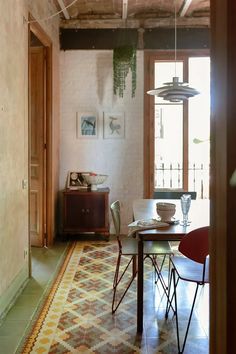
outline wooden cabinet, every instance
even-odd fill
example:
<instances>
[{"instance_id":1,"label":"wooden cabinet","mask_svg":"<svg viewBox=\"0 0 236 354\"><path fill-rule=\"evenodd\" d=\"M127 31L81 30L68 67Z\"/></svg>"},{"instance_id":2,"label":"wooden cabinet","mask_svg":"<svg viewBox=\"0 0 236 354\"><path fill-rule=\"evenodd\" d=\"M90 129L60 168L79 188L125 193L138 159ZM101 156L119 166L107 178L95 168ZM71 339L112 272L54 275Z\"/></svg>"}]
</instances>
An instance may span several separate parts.
<instances>
[{"instance_id":1,"label":"wooden cabinet","mask_svg":"<svg viewBox=\"0 0 236 354\"><path fill-rule=\"evenodd\" d=\"M75 233L91 232L103 234L109 238L109 188L101 188L96 191L70 190L65 190L63 193L63 233Z\"/></svg>"}]
</instances>

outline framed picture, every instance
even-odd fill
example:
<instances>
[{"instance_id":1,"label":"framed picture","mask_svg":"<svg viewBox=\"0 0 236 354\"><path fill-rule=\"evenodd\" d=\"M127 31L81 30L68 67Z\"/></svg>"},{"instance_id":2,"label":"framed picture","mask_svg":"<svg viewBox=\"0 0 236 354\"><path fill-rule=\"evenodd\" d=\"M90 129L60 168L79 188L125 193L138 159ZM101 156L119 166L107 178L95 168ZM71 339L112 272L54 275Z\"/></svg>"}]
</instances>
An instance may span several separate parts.
<instances>
[{"instance_id":1,"label":"framed picture","mask_svg":"<svg viewBox=\"0 0 236 354\"><path fill-rule=\"evenodd\" d=\"M77 112L76 123L77 138L97 138L97 114L93 112L85 112L83 113Z\"/></svg>"},{"instance_id":2,"label":"framed picture","mask_svg":"<svg viewBox=\"0 0 236 354\"><path fill-rule=\"evenodd\" d=\"M103 117L103 135L105 139L108 138L117 139L126 137L125 136L125 121L124 112L120 112L115 113L109 112L104 112Z\"/></svg>"},{"instance_id":3,"label":"framed picture","mask_svg":"<svg viewBox=\"0 0 236 354\"><path fill-rule=\"evenodd\" d=\"M88 187L88 186L83 177L83 174L90 174L90 172L84 172L70 171L69 173L68 171L67 182L67 188L70 189L74 190L79 189L87 189Z\"/></svg>"}]
</instances>

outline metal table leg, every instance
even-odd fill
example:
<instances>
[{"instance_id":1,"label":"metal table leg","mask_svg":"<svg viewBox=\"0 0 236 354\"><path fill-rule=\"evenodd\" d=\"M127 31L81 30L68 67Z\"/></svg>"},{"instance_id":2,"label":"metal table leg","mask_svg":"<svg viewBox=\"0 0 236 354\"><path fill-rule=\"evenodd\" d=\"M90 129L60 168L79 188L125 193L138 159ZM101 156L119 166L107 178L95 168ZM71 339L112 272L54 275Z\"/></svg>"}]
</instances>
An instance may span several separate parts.
<instances>
[{"instance_id":1,"label":"metal table leg","mask_svg":"<svg viewBox=\"0 0 236 354\"><path fill-rule=\"evenodd\" d=\"M143 329L143 241L142 236L138 235L138 278L137 297L137 332L142 333Z\"/></svg>"}]
</instances>

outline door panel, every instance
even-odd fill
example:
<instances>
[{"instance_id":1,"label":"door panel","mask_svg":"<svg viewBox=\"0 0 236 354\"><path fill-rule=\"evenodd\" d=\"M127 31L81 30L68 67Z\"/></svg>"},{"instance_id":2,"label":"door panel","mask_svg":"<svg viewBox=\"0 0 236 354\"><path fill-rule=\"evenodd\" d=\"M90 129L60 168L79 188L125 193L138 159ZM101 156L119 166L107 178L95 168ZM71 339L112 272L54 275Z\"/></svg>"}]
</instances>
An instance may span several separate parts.
<instances>
[{"instance_id":1,"label":"door panel","mask_svg":"<svg viewBox=\"0 0 236 354\"><path fill-rule=\"evenodd\" d=\"M44 192L45 188L44 181L44 170L45 166L44 155L44 140L45 100L45 72L44 47L32 47L30 50L30 72L29 76L30 82L30 91L29 95L30 99L30 105L29 109L30 117L30 240L32 246L43 246L44 244L44 205Z\"/></svg>"}]
</instances>

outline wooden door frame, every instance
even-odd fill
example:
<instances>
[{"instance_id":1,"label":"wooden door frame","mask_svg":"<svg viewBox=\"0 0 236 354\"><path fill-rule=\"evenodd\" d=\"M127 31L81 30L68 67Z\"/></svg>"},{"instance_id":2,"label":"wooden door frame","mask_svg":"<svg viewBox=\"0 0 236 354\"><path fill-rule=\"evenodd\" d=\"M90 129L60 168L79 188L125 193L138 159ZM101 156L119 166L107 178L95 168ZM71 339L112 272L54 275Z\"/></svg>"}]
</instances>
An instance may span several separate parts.
<instances>
[{"instance_id":1,"label":"wooden door frame","mask_svg":"<svg viewBox=\"0 0 236 354\"><path fill-rule=\"evenodd\" d=\"M45 47L46 55L46 120L46 169L46 199L45 203L46 207L46 242L45 246L52 244L53 240L52 227L53 220L52 219L53 196L52 189L53 172L52 169L52 42L49 36L45 32L39 24L39 23L35 21L33 17L29 13L28 40L28 67L30 70L30 38L31 32L36 36ZM29 120L28 135L30 139L31 124L30 126L30 113L29 115ZM28 179L30 182L30 167L28 173ZM30 155L29 160L30 162ZM29 197L30 199L30 192ZM28 100L29 103L29 97Z\"/></svg>"},{"instance_id":2,"label":"wooden door frame","mask_svg":"<svg viewBox=\"0 0 236 354\"><path fill-rule=\"evenodd\" d=\"M236 28L235 24L236 4L235 0L211 0L211 95L212 99L211 108L211 129L212 133L211 160L211 186L210 190L211 200L211 222L210 245L211 262L210 275L210 354L224 354L233 353L235 345L236 321L236 306L235 302L236 296L236 274L235 270L236 230L235 214L236 206L236 187L230 185L230 178L236 167L236 151L235 147L236 127L236 122L235 118L236 106L235 92L236 88Z\"/></svg>"},{"instance_id":3,"label":"wooden door frame","mask_svg":"<svg viewBox=\"0 0 236 354\"><path fill-rule=\"evenodd\" d=\"M154 190L154 168L153 170L154 162L154 96L148 95L145 93L149 90L154 87L154 64L156 59L170 61L172 56L174 61L174 51L165 51L161 50L159 51L145 51L144 54L144 176L144 198L152 198ZM188 71L187 58L190 56L207 56L210 54L208 49L204 50L178 50L178 59L184 62L184 68L183 77L186 81L188 77ZM188 102L184 102L183 109L183 120L186 122L183 126L184 131L183 133L185 138L183 144L183 166L185 171L188 164L188 123L187 119L188 109ZM188 178L187 174L183 174L183 189L188 190Z\"/></svg>"}]
</instances>

